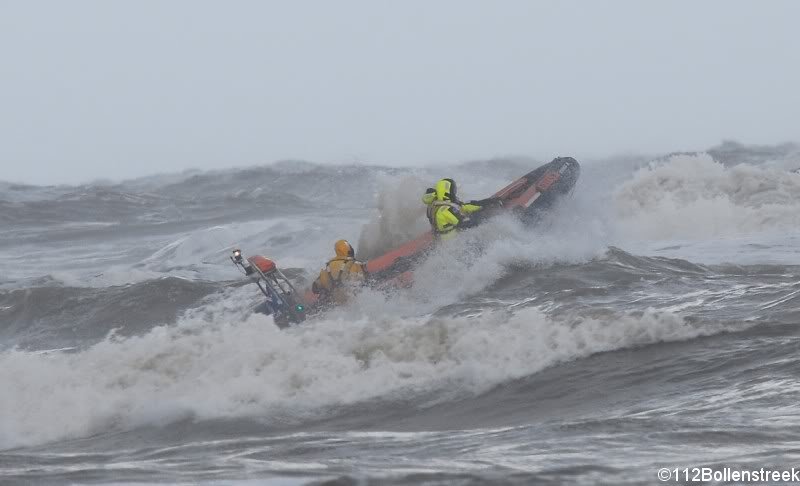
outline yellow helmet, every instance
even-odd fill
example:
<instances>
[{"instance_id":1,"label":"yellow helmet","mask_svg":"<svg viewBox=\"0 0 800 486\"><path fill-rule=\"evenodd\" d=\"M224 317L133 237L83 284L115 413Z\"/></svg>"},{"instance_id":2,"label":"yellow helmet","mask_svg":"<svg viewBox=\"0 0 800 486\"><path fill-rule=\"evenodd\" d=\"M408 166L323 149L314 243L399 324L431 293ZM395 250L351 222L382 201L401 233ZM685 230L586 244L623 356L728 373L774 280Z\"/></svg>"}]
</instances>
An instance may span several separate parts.
<instances>
[{"instance_id":1,"label":"yellow helmet","mask_svg":"<svg viewBox=\"0 0 800 486\"><path fill-rule=\"evenodd\" d=\"M435 187L436 195L436 199L440 201L457 201L456 185L455 181L449 178L445 178L438 181Z\"/></svg>"},{"instance_id":2,"label":"yellow helmet","mask_svg":"<svg viewBox=\"0 0 800 486\"><path fill-rule=\"evenodd\" d=\"M337 257L347 257L354 258L354 251L353 247L349 243L349 242L345 240L338 240L334 246L335 252Z\"/></svg>"}]
</instances>

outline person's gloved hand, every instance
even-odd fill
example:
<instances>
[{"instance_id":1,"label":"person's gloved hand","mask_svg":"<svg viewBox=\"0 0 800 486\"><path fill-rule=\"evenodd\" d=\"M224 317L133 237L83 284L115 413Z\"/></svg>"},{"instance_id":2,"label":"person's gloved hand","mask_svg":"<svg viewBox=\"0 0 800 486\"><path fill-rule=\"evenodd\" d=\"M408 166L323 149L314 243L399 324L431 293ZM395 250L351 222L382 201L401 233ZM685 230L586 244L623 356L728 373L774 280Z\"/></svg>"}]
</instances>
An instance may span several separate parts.
<instances>
[{"instance_id":1,"label":"person's gloved hand","mask_svg":"<svg viewBox=\"0 0 800 486\"><path fill-rule=\"evenodd\" d=\"M473 228L471 227L477 226L477 221L467 216L464 216L458 226L459 228L464 229Z\"/></svg>"},{"instance_id":2,"label":"person's gloved hand","mask_svg":"<svg viewBox=\"0 0 800 486\"><path fill-rule=\"evenodd\" d=\"M503 207L504 203L503 200L498 197L492 197L483 201L484 206L490 206Z\"/></svg>"},{"instance_id":3,"label":"person's gloved hand","mask_svg":"<svg viewBox=\"0 0 800 486\"><path fill-rule=\"evenodd\" d=\"M477 205L483 207L490 207L495 206L502 207L504 203L503 200L497 197L491 197L482 200L470 201L469 204Z\"/></svg>"}]
</instances>

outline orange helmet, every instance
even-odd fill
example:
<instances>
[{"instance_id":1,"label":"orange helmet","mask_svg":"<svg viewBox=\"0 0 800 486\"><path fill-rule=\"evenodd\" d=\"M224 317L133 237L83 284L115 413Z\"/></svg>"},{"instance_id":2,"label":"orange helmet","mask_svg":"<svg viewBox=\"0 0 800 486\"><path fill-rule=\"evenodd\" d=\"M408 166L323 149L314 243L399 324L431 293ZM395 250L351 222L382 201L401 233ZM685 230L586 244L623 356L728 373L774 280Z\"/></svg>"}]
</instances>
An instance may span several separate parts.
<instances>
[{"instance_id":1,"label":"orange helmet","mask_svg":"<svg viewBox=\"0 0 800 486\"><path fill-rule=\"evenodd\" d=\"M344 240L338 240L334 246L335 252L337 257L347 257L354 258L354 250L348 241Z\"/></svg>"}]
</instances>

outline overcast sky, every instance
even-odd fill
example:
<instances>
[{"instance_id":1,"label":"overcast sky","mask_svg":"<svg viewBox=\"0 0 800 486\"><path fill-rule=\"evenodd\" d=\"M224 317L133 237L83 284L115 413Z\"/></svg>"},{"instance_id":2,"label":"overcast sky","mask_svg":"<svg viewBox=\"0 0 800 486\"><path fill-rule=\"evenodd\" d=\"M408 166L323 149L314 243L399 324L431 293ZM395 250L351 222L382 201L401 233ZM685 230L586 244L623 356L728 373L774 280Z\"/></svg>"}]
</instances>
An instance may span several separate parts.
<instances>
[{"instance_id":1,"label":"overcast sky","mask_svg":"<svg viewBox=\"0 0 800 486\"><path fill-rule=\"evenodd\" d=\"M800 141L800 1L534 1L491 0L357 1L80 1L0 0L0 179L40 183L76 182L99 178L120 178L193 168L241 166L295 157L324 163L360 161L394 165L446 162L506 155L525 155L548 158L558 155L599 156L628 151L656 152L707 148L728 137L752 144Z\"/></svg>"}]
</instances>

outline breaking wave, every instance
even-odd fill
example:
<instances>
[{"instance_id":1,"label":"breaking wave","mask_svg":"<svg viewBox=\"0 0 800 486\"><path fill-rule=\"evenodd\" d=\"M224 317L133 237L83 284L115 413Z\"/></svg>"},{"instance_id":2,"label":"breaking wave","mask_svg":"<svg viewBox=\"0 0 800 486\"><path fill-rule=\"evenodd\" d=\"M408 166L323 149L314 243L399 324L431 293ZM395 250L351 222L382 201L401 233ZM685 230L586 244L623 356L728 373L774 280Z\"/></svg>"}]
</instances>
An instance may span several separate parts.
<instances>
[{"instance_id":1,"label":"breaking wave","mask_svg":"<svg viewBox=\"0 0 800 486\"><path fill-rule=\"evenodd\" d=\"M796 229L800 223L800 175L780 169L742 164L733 166L726 166L714 160L707 154L694 155L678 155L670 157L663 162L639 169L630 180L623 183L614 190L613 199L621 230L630 236L653 238L696 238L741 235L768 230Z\"/></svg>"},{"instance_id":2,"label":"breaking wave","mask_svg":"<svg viewBox=\"0 0 800 486\"><path fill-rule=\"evenodd\" d=\"M111 337L87 349L75 353L11 350L0 355L0 380L5 387L0 399L0 448L4 449L188 419L201 420L247 418L266 423L298 422L336 413L339 407L365 401L411 400L416 407L482 393L495 386L528 375L557 363L599 352L666 341L683 340L724 330L721 326L696 326L671 313L652 310L598 317L576 315L554 319L531 307L514 313L492 312L476 317L453 317L404 319L388 316L376 319L330 320L281 332L264 316L245 317L228 307L204 310L209 316L187 317L176 326L155 328L140 337Z\"/></svg>"}]
</instances>

